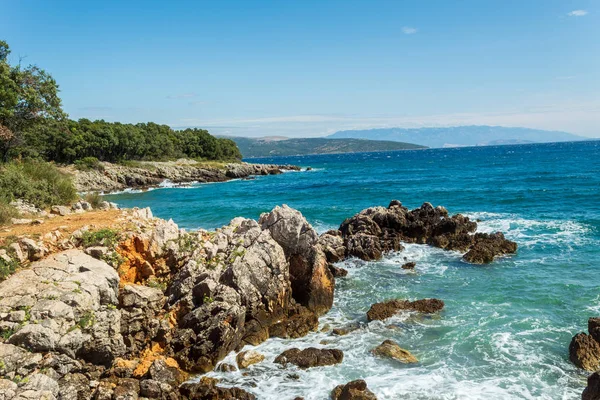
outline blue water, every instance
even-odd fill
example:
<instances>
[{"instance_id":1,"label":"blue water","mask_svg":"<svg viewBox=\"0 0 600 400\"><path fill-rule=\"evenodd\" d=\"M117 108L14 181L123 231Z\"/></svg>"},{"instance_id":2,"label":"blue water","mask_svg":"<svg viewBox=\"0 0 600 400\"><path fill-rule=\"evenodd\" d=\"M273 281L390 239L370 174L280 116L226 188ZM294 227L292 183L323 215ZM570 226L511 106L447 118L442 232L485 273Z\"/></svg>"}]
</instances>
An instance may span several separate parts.
<instances>
[{"instance_id":1,"label":"blue water","mask_svg":"<svg viewBox=\"0 0 600 400\"><path fill-rule=\"evenodd\" d=\"M501 230L520 245L518 254L481 268L460 262L460 254L418 245L408 245L405 251L371 263L348 261L342 263L350 272L347 278L337 280L335 306L320 322L335 327L352 321L364 324L363 329L337 339L322 331L294 341L270 340L256 347L267 356L267 361L250 368L248 376L238 373L214 374L225 384L241 386L265 399L326 399L333 386L361 377L381 399L578 399L588 376L568 362L568 346L572 335L585 329L588 316L600 314L600 142L565 143L275 158L251 161L311 166L313 170L239 181L107 196L124 207L150 206L157 217L172 218L184 228L215 228L238 216L254 218L283 202L301 211L319 232L338 226L343 219L371 205L387 205L391 199L400 199L406 207L416 207L427 201L479 219L481 231ZM300 380L289 379L289 373L271 362L284 348L318 346L323 339L332 341L328 346L345 350L343 365L299 371ZM439 317L431 318L403 314L383 322L366 323L365 313L372 303L393 297L408 298L438 297L446 302L446 309ZM368 351L386 339L393 339L420 359L417 365L402 365L372 357ZM418 262L414 274L398 268L406 259Z\"/></svg>"}]
</instances>

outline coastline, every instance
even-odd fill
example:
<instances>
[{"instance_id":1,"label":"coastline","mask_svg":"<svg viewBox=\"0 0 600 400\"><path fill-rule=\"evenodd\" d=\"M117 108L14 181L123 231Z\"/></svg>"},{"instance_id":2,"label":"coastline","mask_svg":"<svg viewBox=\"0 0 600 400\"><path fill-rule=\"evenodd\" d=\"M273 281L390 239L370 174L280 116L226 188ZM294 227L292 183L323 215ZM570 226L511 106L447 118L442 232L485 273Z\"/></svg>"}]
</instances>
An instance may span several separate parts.
<instances>
[{"instance_id":1,"label":"coastline","mask_svg":"<svg viewBox=\"0 0 600 400\"><path fill-rule=\"evenodd\" d=\"M276 175L288 171L301 171L301 167L292 165L256 164L243 162L233 163L205 163L184 159L175 161L163 162L137 162L132 166L121 165L104 162L99 163L98 167L81 170L72 165L61 167L62 171L72 176L76 190L81 193L94 192L99 192L103 194L110 194L130 189L141 190L160 187L166 180L176 185L180 184L224 182L236 179L245 179L261 175Z\"/></svg>"}]
</instances>

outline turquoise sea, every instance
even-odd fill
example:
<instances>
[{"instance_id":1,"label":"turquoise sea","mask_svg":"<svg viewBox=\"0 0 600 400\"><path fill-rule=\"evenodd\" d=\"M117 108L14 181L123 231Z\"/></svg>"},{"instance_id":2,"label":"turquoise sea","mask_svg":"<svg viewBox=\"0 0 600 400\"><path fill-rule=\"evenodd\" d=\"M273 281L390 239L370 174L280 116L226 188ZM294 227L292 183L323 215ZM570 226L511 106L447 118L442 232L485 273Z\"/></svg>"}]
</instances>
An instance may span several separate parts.
<instances>
[{"instance_id":1,"label":"turquoise sea","mask_svg":"<svg viewBox=\"0 0 600 400\"><path fill-rule=\"evenodd\" d=\"M238 215L253 218L281 203L299 209L320 233L335 226L364 208L398 199L411 209L426 201L446 207L450 213L464 213L479 220L479 231L502 231L519 245L518 253L487 266L473 266L460 261L460 254L420 245L407 245L404 252L389 255L379 262L344 261L350 275L337 281L335 306L320 322L335 327L358 321L363 328L340 338L321 331L297 340L272 339L256 347L268 360L249 369L246 377L239 373L211 373L227 385L241 386L261 399L291 400L298 395L310 399L327 399L333 386L362 377L381 399L579 399L588 374L578 370L568 361L568 346L573 335L586 329L588 317L600 314L600 141L583 142L294 157L260 159L251 162L288 163L314 168L310 171L213 184L194 185L184 188L162 188L141 193L123 193L106 197L125 207L151 207L156 217L171 218L184 228L216 228ZM288 347L322 347L321 340L331 340L327 346L343 349L346 359L341 365L292 372L271 362L275 356ZM444 300L447 308L437 317L400 315L384 322L367 323L365 314L372 303L395 297L412 299L434 297ZM421 360L417 365L403 365L372 357L368 351L386 339L393 339ZM414 273L400 269L406 259L418 263Z\"/></svg>"}]
</instances>

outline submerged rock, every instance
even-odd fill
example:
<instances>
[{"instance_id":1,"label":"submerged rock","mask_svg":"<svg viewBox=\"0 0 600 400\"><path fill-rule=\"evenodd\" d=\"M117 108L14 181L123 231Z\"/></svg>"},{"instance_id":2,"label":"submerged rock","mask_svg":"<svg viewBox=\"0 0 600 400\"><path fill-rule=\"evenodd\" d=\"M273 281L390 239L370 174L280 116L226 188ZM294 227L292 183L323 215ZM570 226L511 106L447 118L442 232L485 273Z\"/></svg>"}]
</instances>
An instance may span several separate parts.
<instances>
[{"instance_id":1,"label":"submerged rock","mask_svg":"<svg viewBox=\"0 0 600 400\"><path fill-rule=\"evenodd\" d=\"M401 266L402 269L409 270L414 270L416 263L414 262L407 262Z\"/></svg>"},{"instance_id":2,"label":"submerged rock","mask_svg":"<svg viewBox=\"0 0 600 400\"><path fill-rule=\"evenodd\" d=\"M398 361L402 363L417 363L418 359L408 351L402 348L395 342L391 340L385 340L384 342L372 350L372 353L377 356L393 359Z\"/></svg>"},{"instance_id":3,"label":"submerged rock","mask_svg":"<svg viewBox=\"0 0 600 400\"><path fill-rule=\"evenodd\" d=\"M492 262L496 256L515 253L517 249L517 244L509 240L505 239L504 235L500 231L492 234L482 233L476 233L473 238L474 242L470 249L463 257L463 259L471 263L478 264L484 264Z\"/></svg>"},{"instance_id":4,"label":"submerged rock","mask_svg":"<svg viewBox=\"0 0 600 400\"><path fill-rule=\"evenodd\" d=\"M331 400L378 400L374 393L369 390L365 381L363 380L356 380L348 383L344 385L340 385L333 389L331 396Z\"/></svg>"},{"instance_id":5,"label":"submerged rock","mask_svg":"<svg viewBox=\"0 0 600 400\"><path fill-rule=\"evenodd\" d=\"M295 348L286 350L275 359L274 362L284 365L293 364L303 369L320 366L327 366L341 363L343 359L343 353L341 350L333 349L318 349L310 346L309 348L302 350Z\"/></svg>"},{"instance_id":6,"label":"submerged rock","mask_svg":"<svg viewBox=\"0 0 600 400\"><path fill-rule=\"evenodd\" d=\"M373 304L367 313L367 318L369 321L378 320L383 320L394 315L399 311L403 310L420 312L421 313L434 313L442 310L444 306L444 301L437 299L423 299L414 301L402 300L392 300Z\"/></svg>"}]
</instances>

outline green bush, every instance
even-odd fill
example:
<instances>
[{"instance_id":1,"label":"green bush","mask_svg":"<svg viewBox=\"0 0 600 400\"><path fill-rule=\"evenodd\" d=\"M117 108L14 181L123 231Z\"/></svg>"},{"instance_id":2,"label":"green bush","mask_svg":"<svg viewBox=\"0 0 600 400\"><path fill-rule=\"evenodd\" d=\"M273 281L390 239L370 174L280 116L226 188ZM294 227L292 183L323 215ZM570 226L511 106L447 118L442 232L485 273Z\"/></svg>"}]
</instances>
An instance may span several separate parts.
<instances>
[{"instance_id":1,"label":"green bush","mask_svg":"<svg viewBox=\"0 0 600 400\"><path fill-rule=\"evenodd\" d=\"M15 218L18 217L18 213L16 209L10 205L8 201L6 199L0 198L0 225L6 224L10 222L11 218Z\"/></svg>"},{"instance_id":2,"label":"green bush","mask_svg":"<svg viewBox=\"0 0 600 400\"><path fill-rule=\"evenodd\" d=\"M83 158L75 161L74 164L76 168L76 169L84 171L89 170L93 170L104 171L104 167L96 157L85 157Z\"/></svg>"},{"instance_id":3,"label":"green bush","mask_svg":"<svg viewBox=\"0 0 600 400\"><path fill-rule=\"evenodd\" d=\"M118 232L109 228L105 228L97 231L88 231L83 233L81 238L83 247L102 246L113 247L119 242L120 236Z\"/></svg>"},{"instance_id":4,"label":"green bush","mask_svg":"<svg viewBox=\"0 0 600 400\"><path fill-rule=\"evenodd\" d=\"M62 173L53 165L49 163L38 161L14 161L0 166L0 196L6 203L16 199L23 199L38 207L42 208L54 205L68 204L77 199L77 194L71 179L68 175Z\"/></svg>"},{"instance_id":5,"label":"green bush","mask_svg":"<svg viewBox=\"0 0 600 400\"><path fill-rule=\"evenodd\" d=\"M4 259L0 258L0 281L2 281L15 272L18 266L18 264L14 259L10 262L6 262Z\"/></svg>"},{"instance_id":6,"label":"green bush","mask_svg":"<svg viewBox=\"0 0 600 400\"><path fill-rule=\"evenodd\" d=\"M90 192L85 195L84 200L91 204L92 208L95 209L99 208L101 203L103 202L103 199L101 195L97 192Z\"/></svg>"}]
</instances>

